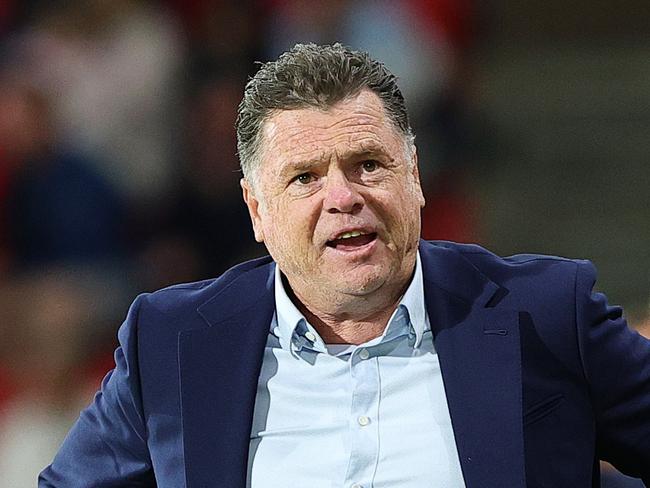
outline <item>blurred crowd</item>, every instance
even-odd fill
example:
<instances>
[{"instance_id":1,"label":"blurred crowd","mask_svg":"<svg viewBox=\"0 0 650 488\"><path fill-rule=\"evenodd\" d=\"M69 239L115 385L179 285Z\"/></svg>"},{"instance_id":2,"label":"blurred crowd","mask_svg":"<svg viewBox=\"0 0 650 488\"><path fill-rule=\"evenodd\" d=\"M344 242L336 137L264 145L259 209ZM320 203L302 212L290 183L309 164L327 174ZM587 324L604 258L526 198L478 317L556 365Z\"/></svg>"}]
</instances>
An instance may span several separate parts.
<instances>
[{"instance_id":1,"label":"blurred crowd","mask_svg":"<svg viewBox=\"0 0 650 488\"><path fill-rule=\"evenodd\" d=\"M0 478L0 487L33 486L36 474L51 458L63 436L112 363L115 332L134 294L175 283L217 276L235 262L265 253L255 242L239 191L234 121L245 81L256 69L255 61L270 60L299 41L340 42L369 51L399 75L417 137L423 183L428 203L423 216L424 237L466 241L480 240L474 197L466 191L465 176L483 135L466 114L471 103L472 65L468 55L481 33L481 13L473 0L355 0L306 1L302 0L70 0L66 1L4 0L0 2Z\"/></svg>"}]
</instances>

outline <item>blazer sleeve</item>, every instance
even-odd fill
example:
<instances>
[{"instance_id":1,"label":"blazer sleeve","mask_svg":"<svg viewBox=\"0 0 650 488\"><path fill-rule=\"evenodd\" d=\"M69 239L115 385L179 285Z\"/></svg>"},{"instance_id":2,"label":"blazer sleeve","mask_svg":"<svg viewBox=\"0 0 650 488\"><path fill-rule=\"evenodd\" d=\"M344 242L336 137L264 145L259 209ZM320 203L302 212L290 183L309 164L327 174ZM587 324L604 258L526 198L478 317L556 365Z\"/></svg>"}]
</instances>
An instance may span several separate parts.
<instances>
[{"instance_id":1,"label":"blazer sleeve","mask_svg":"<svg viewBox=\"0 0 650 488\"><path fill-rule=\"evenodd\" d=\"M115 367L103 380L100 391L96 394L93 403L83 411L64 441L52 464L43 470L38 479L39 488L54 487L77 488L139 486L156 486L146 441L147 437L141 398L138 359L137 326L141 307L146 295L141 295L135 300L118 332L119 346L115 353Z\"/></svg>"},{"instance_id":2,"label":"blazer sleeve","mask_svg":"<svg viewBox=\"0 0 650 488\"><path fill-rule=\"evenodd\" d=\"M643 478L645 485L650 486L650 341L628 328L620 307L609 306L603 294L592 291L597 276L594 267L587 261L579 262L576 278L576 318L579 346L584 369L596 415L597 450L600 458L610 462L621 471L631 476Z\"/></svg>"}]
</instances>

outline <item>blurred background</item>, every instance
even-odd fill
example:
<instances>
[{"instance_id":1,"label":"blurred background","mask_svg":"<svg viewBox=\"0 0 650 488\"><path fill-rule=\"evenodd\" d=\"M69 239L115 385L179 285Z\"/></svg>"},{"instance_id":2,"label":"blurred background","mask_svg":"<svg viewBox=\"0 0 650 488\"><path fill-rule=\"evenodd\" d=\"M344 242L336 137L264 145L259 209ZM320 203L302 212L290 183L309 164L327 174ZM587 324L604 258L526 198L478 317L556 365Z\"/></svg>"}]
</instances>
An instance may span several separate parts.
<instances>
[{"instance_id":1,"label":"blurred background","mask_svg":"<svg viewBox=\"0 0 650 488\"><path fill-rule=\"evenodd\" d=\"M134 295L173 283L217 276L235 262L265 253L255 242L239 192L234 122L244 83L257 69L256 61L270 60L299 41L340 42L367 50L400 76L416 134L427 204L423 215L424 237L477 242L501 254L536 252L592 259L600 270L599 286L614 303L624 305L630 323L648 334L650 289L650 1L606 1L420 0L384 1L316 0L0 0L0 487L18 488L34 486L36 474L48 463L80 409L88 402L111 364L116 332ZM640 486L607 470L603 486Z\"/></svg>"}]
</instances>

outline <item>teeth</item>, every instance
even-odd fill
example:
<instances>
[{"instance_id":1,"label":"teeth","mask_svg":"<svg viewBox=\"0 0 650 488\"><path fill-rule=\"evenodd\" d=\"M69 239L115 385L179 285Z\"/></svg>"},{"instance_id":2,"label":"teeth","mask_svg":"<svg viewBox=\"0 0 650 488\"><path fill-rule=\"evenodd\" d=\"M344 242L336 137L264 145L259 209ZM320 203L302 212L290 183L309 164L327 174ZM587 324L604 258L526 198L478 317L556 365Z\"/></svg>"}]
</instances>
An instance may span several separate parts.
<instances>
[{"instance_id":1,"label":"teeth","mask_svg":"<svg viewBox=\"0 0 650 488\"><path fill-rule=\"evenodd\" d=\"M339 238L340 239L346 239L354 237L357 237L362 235L362 233L358 231L352 231L350 232L346 232L342 234Z\"/></svg>"}]
</instances>

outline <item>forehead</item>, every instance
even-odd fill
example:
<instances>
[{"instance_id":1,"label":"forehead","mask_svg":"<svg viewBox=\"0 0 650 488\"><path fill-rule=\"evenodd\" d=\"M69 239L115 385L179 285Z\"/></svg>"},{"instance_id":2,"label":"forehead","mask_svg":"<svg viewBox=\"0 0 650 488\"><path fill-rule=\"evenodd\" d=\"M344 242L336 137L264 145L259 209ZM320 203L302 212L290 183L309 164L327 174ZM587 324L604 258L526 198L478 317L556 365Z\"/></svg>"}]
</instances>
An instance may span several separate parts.
<instances>
[{"instance_id":1,"label":"forehead","mask_svg":"<svg viewBox=\"0 0 650 488\"><path fill-rule=\"evenodd\" d=\"M326 110L311 108L280 111L272 115L264 124L262 142L264 164L272 164L278 157L285 162L289 160L302 161L309 159L320 159L351 152L383 150L387 152L392 152L402 145L402 138L387 115L382 102L377 95L368 90L364 90L355 97L339 102Z\"/></svg>"}]
</instances>

